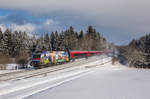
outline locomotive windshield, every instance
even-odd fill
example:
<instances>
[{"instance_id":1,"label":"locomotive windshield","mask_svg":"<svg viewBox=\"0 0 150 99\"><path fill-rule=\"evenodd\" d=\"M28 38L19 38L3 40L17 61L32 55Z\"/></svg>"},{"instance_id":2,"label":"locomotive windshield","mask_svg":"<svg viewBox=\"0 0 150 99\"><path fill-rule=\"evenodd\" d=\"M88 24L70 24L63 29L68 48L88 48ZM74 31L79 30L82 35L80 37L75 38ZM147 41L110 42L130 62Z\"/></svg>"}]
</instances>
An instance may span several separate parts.
<instances>
[{"instance_id":1,"label":"locomotive windshield","mask_svg":"<svg viewBox=\"0 0 150 99\"><path fill-rule=\"evenodd\" d=\"M33 58L40 58L41 55L33 55Z\"/></svg>"}]
</instances>

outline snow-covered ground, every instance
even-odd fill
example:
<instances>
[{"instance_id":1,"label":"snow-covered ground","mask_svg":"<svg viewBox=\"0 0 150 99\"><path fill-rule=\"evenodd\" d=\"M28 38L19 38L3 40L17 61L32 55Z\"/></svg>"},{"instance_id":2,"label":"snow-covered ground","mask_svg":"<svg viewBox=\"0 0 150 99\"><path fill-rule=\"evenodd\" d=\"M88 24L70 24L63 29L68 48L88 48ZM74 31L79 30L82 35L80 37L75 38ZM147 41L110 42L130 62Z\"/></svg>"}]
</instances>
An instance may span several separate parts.
<instances>
[{"instance_id":1,"label":"snow-covered ground","mask_svg":"<svg viewBox=\"0 0 150 99\"><path fill-rule=\"evenodd\" d=\"M69 68L57 71L58 72L49 73L51 74L42 75L35 77L27 79L21 79L9 81L0 82L0 98L5 99L9 99L7 98L13 99L20 98L31 95L32 94L36 93L42 90L53 87L59 85L63 83L79 77L86 74L87 73L91 70L91 67L90 68L88 67L87 69L87 66L91 66L93 65L95 67L97 65L101 64L102 61L101 58L104 57L103 62L107 62L111 60L111 58L110 57L106 58L106 56L100 56L96 57L95 57L88 59L87 63L81 64L83 65L76 66ZM72 63L77 65L76 63L81 61L76 61ZM90 60L92 59L93 61ZM100 63L98 64L96 63Z\"/></svg>"},{"instance_id":2,"label":"snow-covered ground","mask_svg":"<svg viewBox=\"0 0 150 99\"><path fill-rule=\"evenodd\" d=\"M0 74L10 73L11 72L24 71L26 69L21 69L17 68L20 67L16 64L5 64L5 70L0 70ZM0 64L1 67L3 64Z\"/></svg>"},{"instance_id":3,"label":"snow-covered ground","mask_svg":"<svg viewBox=\"0 0 150 99\"><path fill-rule=\"evenodd\" d=\"M23 69L20 69L16 70L0 70L0 74L2 74L14 72L21 71L25 71Z\"/></svg>"},{"instance_id":4,"label":"snow-covered ground","mask_svg":"<svg viewBox=\"0 0 150 99\"><path fill-rule=\"evenodd\" d=\"M73 80L67 83L65 83L57 87L48 89L39 93L32 95L26 98L27 99L150 99L150 93L149 95L150 87L150 70L138 69L133 69L125 67L118 65L113 66L109 63L105 65L104 64L103 68L99 66L94 69L89 73L86 75L79 78L75 80Z\"/></svg>"},{"instance_id":5,"label":"snow-covered ground","mask_svg":"<svg viewBox=\"0 0 150 99\"><path fill-rule=\"evenodd\" d=\"M17 81L0 82L0 99L16 99L20 98L29 99L149 99L150 97L149 91L150 89L150 79L149 81L150 70L140 69L135 69L126 67L117 63L113 66L109 61L112 59L108 57L102 60L102 59L92 62L79 66L63 70L53 73L36 77L37 78L24 79ZM105 62L109 62L103 65L101 64Z\"/></svg>"}]
</instances>

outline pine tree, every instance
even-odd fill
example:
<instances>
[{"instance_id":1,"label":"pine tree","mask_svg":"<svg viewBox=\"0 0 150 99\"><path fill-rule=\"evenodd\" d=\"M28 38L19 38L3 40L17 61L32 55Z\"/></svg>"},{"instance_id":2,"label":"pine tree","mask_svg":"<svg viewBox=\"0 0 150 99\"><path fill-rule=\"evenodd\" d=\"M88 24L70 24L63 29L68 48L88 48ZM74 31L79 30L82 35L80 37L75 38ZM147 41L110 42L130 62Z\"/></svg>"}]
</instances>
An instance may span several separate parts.
<instances>
[{"instance_id":1,"label":"pine tree","mask_svg":"<svg viewBox=\"0 0 150 99\"><path fill-rule=\"evenodd\" d=\"M30 44L30 48L32 53L36 52L37 49L38 51L37 47L38 49L37 40L35 36L34 34L33 37L31 39Z\"/></svg>"},{"instance_id":2,"label":"pine tree","mask_svg":"<svg viewBox=\"0 0 150 99\"><path fill-rule=\"evenodd\" d=\"M79 34L79 39L82 39L84 35L83 32L83 30L81 30Z\"/></svg>"},{"instance_id":3,"label":"pine tree","mask_svg":"<svg viewBox=\"0 0 150 99\"><path fill-rule=\"evenodd\" d=\"M44 39L42 35L41 35L39 39L37 40L38 46L38 50L41 51L43 50L44 46Z\"/></svg>"},{"instance_id":4,"label":"pine tree","mask_svg":"<svg viewBox=\"0 0 150 99\"><path fill-rule=\"evenodd\" d=\"M57 51L58 49L59 45L58 47L59 43L58 45L59 39L59 35L57 31L55 33L55 40L56 44L55 47Z\"/></svg>"},{"instance_id":5,"label":"pine tree","mask_svg":"<svg viewBox=\"0 0 150 99\"><path fill-rule=\"evenodd\" d=\"M144 62L145 66L150 68L150 35L146 35L145 37L144 44L144 51L145 61Z\"/></svg>"},{"instance_id":6,"label":"pine tree","mask_svg":"<svg viewBox=\"0 0 150 99\"><path fill-rule=\"evenodd\" d=\"M75 50L77 46L78 36L78 35L75 31L74 33L74 28L72 26L67 30L65 32L65 47L71 49L71 50Z\"/></svg>"},{"instance_id":7,"label":"pine tree","mask_svg":"<svg viewBox=\"0 0 150 99\"><path fill-rule=\"evenodd\" d=\"M4 33L4 52L8 57L10 55L11 51L12 44L11 31L7 29Z\"/></svg>"},{"instance_id":8,"label":"pine tree","mask_svg":"<svg viewBox=\"0 0 150 99\"><path fill-rule=\"evenodd\" d=\"M17 42L16 35L14 34L11 35L12 40L12 42L11 40L12 46L10 52L11 52L10 56L12 57L16 57L14 56L18 55L19 50L17 48Z\"/></svg>"},{"instance_id":9,"label":"pine tree","mask_svg":"<svg viewBox=\"0 0 150 99\"><path fill-rule=\"evenodd\" d=\"M56 41L54 33L52 31L50 38L51 36L50 40L51 38L50 42L51 40L51 46L52 50L56 50Z\"/></svg>"},{"instance_id":10,"label":"pine tree","mask_svg":"<svg viewBox=\"0 0 150 99\"><path fill-rule=\"evenodd\" d=\"M3 36L3 34L0 27L0 40ZM1 39L0 42L1 44Z\"/></svg>"},{"instance_id":11,"label":"pine tree","mask_svg":"<svg viewBox=\"0 0 150 99\"><path fill-rule=\"evenodd\" d=\"M0 30L0 53L3 53L3 46L4 42L3 38L3 34L1 30L1 27Z\"/></svg>"},{"instance_id":12,"label":"pine tree","mask_svg":"<svg viewBox=\"0 0 150 99\"><path fill-rule=\"evenodd\" d=\"M66 46L65 41L65 32L64 34L63 30L59 36L58 43L58 50L64 50L65 48L65 44Z\"/></svg>"},{"instance_id":13,"label":"pine tree","mask_svg":"<svg viewBox=\"0 0 150 99\"><path fill-rule=\"evenodd\" d=\"M26 51L28 48L29 38L26 32L24 32L22 33L23 43L23 47Z\"/></svg>"},{"instance_id":14,"label":"pine tree","mask_svg":"<svg viewBox=\"0 0 150 99\"><path fill-rule=\"evenodd\" d=\"M14 46L14 50L16 53L14 54L18 55L21 50L22 43L21 32L15 31L13 34L13 40Z\"/></svg>"},{"instance_id":15,"label":"pine tree","mask_svg":"<svg viewBox=\"0 0 150 99\"><path fill-rule=\"evenodd\" d=\"M51 46L50 37L48 33L46 33L44 37L44 44L45 50L52 50Z\"/></svg>"},{"instance_id":16,"label":"pine tree","mask_svg":"<svg viewBox=\"0 0 150 99\"><path fill-rule=\"evenodd\" d=\"M99 39L96 31L92 26L89 26L87 31L85 39L86 39L87 44L86 45L89 51L90 50L97 50L98 48L97 44L98 46L100 41Z\"/></svg>"}]
</instances>

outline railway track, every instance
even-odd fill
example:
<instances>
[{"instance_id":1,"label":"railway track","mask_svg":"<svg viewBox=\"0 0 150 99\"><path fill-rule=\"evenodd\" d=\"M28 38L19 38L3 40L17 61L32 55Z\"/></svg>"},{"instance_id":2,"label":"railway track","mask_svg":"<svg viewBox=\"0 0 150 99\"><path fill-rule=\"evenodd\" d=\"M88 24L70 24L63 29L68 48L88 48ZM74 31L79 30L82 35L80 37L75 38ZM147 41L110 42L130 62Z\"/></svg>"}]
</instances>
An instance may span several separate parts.
<instances>
[{"instance_id":1,"label":"railway track","mask_svg":"<svg viewBox=\"0 0 150 99\"><path fill-rule=\"evenodd\" d=\"M74 62L60 65L49 67L37 70L23 71L14 72L2 74L0 74L0 82L3 81L16 80L25 79L41 75L46 75L46 74L54 72L65 69L78 66L83 65L90 62L96 61L102 58L100 57L102 56L97 56L93 57L89 57L91 58L85 60L81 60L77 62ZM87 66L85 65L85 67L89 67ZM100 65L99 63L98 65Z\"/></svg>"}]
</instances>

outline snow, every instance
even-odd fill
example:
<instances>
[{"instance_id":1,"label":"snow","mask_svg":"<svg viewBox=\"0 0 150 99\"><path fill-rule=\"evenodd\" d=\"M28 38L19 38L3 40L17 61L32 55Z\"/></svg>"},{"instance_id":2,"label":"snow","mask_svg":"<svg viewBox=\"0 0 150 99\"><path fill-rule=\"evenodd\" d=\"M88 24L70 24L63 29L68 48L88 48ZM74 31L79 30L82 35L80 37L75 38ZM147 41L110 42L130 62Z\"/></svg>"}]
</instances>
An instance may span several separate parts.
<instances>
[{"instance_id":1,"label":"snow","mask_svg":"<svg viewBox=\"0 0 150 99\"><path fill-rule=\"evenodd\" d=\"M16 70L18 66L19 65L15 64L11 63L13 64L0 64L0 66L4 66L6 68L2 71L6 71L4 70L9 71L12 72L9 70ZM0 71L1 71L1 70L0 69Z\"/></svg>"},{"instance_id":2,"label":"snow","mask_svg":"<svg viewBox=\"0 0 150 99\"><path fill-rule=\"evenodd\" d=\"M67 83L65 83L60 86L54 88L48 89L39 93L32 95L26 98L27 99L149 99L150 97L149 91L150 89L150 79L149 81L150 70L138 69L133 69L121 66L119 64L114 66L113 66L109 63L105 65L105 68L103 65L103 69L100 67L95 68L92 72L75 80L73 80Z\"/></svg>"},{"instance_id":3,"label":"snow","mask_svg":"<svg viewBox=\"0 0 150 99\"><path fill-rule=\"evenodd\" d=\"M6 70L0 70L0 74L11 73L11 72L24 71L26 69L18 69L18 65L16 64L5 64L6 68ZM4 64L0 64L2 66Z\"/></svg>"},{"instance_id":4,"label":"snow","mask_svg":"<svg viewBox=\"0 0 150 99\"><path fill-rule=\"evenodd\" d=\"M40 91L44 89L50 88L54 86L56 86L60 84L71 80L79 77L82 75L86 74L91 69L85 69L85 66L88 66L92 64L90 63L94 63L97 61L92 61L94 62L87 63L83 65L77 66L70 68L58 71L58 72L47 74L47 76L43 75L33 78L29 79L23 79L14 81L0 82L0 97L3 98L10 98L11 96L11 99L13 98L16 99L16 97L18 98L27 96ZM77 62L79 62L78 60ZM25 94L24 92L25 90ZM98 58L99 60L99 57Z\"/></svg>"},{"instance_id":5,"label":"snow","mask_svg":"<svg viewBox=\"0 0 150 99\"><path fill-rule=\"evenodd\" d=\"M0 70L0 74L10 73L13 72L22 71L24 70L19 69L21 70Z\"/></svg>"},{"instance_id":6,"label":"snow","mask_svg":"<svg viewBox=\"0 0 150 99\"><path fill-rule=\"evenodd\" d=\"M7 64L6 67L6 69L16 69L18 65L16 64Z\"/></svg>"},{"instance_id":7,"label":"snow","mask_svg":"<svg viewBox=\"0 0 150 99\"><path fill-rule=\"evenodd\" d=\"M20 98L27 99L149 99L150 97L149 91L150 87L149 83L150 83L149 77L150 73L150 70L146 69L141 69L129 68L122 65L116 62L113 66L110 61L111 59L110 57L102 59L100 56L100 59L96 61L90 62L87 63L79 66L67 69L58 71L58 72L47 74L47 76L42 75L34 78L18 80L19 81L13 81L1 82L0 85L0 98L3 99L22 99ZM107 63L103 65L102 63ZM102 56L105 57L107 56Z\"/></svg>"}]
</instances>

